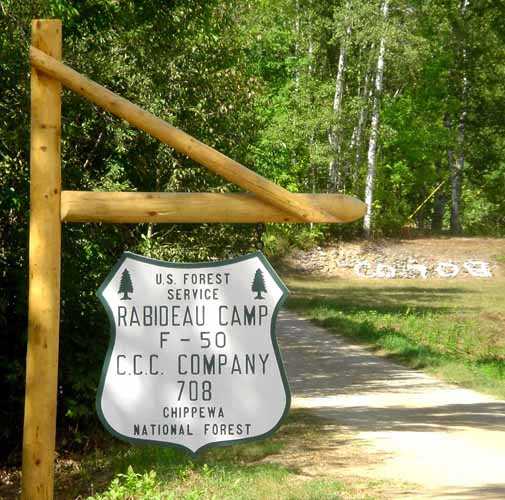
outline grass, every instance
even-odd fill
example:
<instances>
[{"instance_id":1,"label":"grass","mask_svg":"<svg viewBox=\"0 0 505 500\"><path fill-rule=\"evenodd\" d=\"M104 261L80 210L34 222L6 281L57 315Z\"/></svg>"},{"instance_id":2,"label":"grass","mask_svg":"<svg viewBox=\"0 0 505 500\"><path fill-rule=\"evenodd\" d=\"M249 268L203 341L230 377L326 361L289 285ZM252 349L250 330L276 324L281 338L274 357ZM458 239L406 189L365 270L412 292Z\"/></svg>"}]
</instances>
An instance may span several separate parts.
<instances>
[{"instance_id":1,"label":"grass","mask_svg":"<svg viewBox=\"0 0 505 500\"><path fill-rule=\"evenodd\" d=\"M187 500L208 499L234 499L241 500L271 498L294 499L340 499L341 484L335 482L318 480L303 482L293 482L292 474L286 469L270 464L247 467L240 466L210 465L205 464L201 467L181 468L175 478L169 478L165 475L160 475L152 470L143 474L134 472L134 468L130 466L125 474L119 474L112 482L106 492L89 498L95 500L108 500L128 498L134 498L150 500L162 500L183 499ZM156 470L160 467L157 463Z\"/></svg>"},{"instance_id":2,"label":"grass","mask_svg":"<svg viewBox=\"0 0 505 500\"><path fill-rule=\"evenodd\" d=\"M131 447L109 438L102 447L76 460L67 460L59 461L56 478L57 498L65 499L74 498L93 500L168 500L219 499L248 500L269 498L277 500L318 500L346 498L378 498L373 494L381 489L381 483L354 486L333 477L308 477L289 460L290 465L286 467L284 458L293 452L293 446L298 450L310 441L312 450L328 442L322 431L324 424L316 418L294 411L276 434L266 440L224 448L215 448L194 459L185 453L172 448L147 446Z\"/></svg>"},{"instance_id":3,"label":"grass","mask_svg":"<svg viewBox=\"0 0 505 500\"><path fill-rule=\"evenodd\" d=\"M491 280L470 279L457 281L439 280L420 281L404 280L346 280L334 278L322 279L291 277L286 280L292 293L288 306L333 331L381 351L412 367L425 369L451 382L505 398L505 297L504 291L505 280L498 278Z\"/></svg>"}]
</instances>

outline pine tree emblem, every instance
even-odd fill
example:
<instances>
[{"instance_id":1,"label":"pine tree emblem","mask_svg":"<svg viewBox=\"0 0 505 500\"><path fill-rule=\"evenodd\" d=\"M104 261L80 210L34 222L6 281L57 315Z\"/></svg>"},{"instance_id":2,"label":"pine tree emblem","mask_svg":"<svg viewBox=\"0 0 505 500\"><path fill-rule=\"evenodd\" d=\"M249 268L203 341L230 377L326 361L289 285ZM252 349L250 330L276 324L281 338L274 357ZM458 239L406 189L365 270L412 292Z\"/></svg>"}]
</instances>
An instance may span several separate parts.
<instances>
[{"instance_id":1,"label":"pine tree emblem","mask_svg":"<svg viewBox=\"0 0 505 500\"><path fill-rule=\"evenodd\" d=\"M131 297L128 296L128 293L133 293L133 286L131 278L129 271L125 268L121 276L120 284L119 288L118 293L123 294L120 300L131 300Z\"/></svg>"},{"instance_id":2,"label":"pine tree emblem","mask_svg":"<svg viewBox=\"0 0 505 500\"><path fill-rule=\"evenodd\" d=\"M255 274L252 285L251 290L257 294L254 298L255 299L264 299L264 297L260 294L264 293L268 293L267 292L265 285L264 278L261 269L257 269L255 273Z\"/></svg>"}]
</instances>

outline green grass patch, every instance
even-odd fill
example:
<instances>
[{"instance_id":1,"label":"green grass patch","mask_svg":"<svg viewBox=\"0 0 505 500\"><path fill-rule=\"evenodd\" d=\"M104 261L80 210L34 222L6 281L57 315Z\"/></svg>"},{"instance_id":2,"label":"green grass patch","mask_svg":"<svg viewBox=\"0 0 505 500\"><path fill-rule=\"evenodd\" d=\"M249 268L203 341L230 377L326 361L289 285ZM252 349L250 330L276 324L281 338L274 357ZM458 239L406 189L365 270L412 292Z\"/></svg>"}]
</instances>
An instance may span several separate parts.
<instances>
[{"instance_id":1,"label":"green grass patch","mask_svg":"<svg viewBox=\"0 0 505 500\"><path fill-rule=\"evenodd\" d=\"M326 478L306 478L294 466L286 467L275 457L281 457L288 443L292 446L301 439L309 440L314 447L323 439L319 420L295 411L288 418L286 422L276 434L265 440L223 448L214 448L193 459L186 453L173 448L149 446L132 447L106 437L107 443L81 459L72 480L60 473L57 479L57 498L87 498L91 500L172 500L221 499L248 500L269 498L283 500L312 500L339 499L344 492L346 498L373 498L372 496L354 493L340 481Z\"/></svg>"},{"instance_id":2,"label":"green grass patch","mask_svg":"<svg viewBox=\"0 0 505 500\"><path fill-rule=\"evenodd\" d=\"M494 259L497 262L501 264L505 264L505 254L500 254L502 255L495 256Z\"/></svg>"},{"instance_id":3,"label":"green grass patch","mask_svg":"<svg viewBox=\"0 0 505 500\"><path fill-rule=\"evenodd\" d=\"M435 280L428 282L372 280L308 279L291 278L287 280L292 293L288 306L333 331L383 351L398 360L412 367L427 369L451 382L500 396L505 398L505 300L503 280L468 280L457 282Z\"/></svg>"},{"instance_id":4,"label":"green grass patch","mask_svg":"<svg viewBox=\"0 0 505 500\"><path fill-rule=\"evenodd\" d=\"M340 493L342 486L339 482L321 480L293 481L293 474L286 469L272 464L260 464L247 467L242 466L210 465L205 463L201 466L181 469L176 477L168 477L151 470L142 474L134 471L133 467L129 466L126 472L118 474L105 492L88 498L88 500L109 500L124 499L167 500L230 499L242 500L270 498L292 500L303 499L312 500L341 498Z\"/></svg>"}]
</instances>

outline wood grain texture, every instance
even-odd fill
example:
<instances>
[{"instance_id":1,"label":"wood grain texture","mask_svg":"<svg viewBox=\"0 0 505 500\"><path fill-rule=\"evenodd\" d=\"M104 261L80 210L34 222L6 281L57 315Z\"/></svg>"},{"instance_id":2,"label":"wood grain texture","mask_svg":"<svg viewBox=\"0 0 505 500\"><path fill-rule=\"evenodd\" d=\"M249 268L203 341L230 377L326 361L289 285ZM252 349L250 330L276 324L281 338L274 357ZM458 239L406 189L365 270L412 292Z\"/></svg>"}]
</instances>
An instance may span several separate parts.
<instances>
[{"instance_id":1,"label":"wood grain texture","mask_svg":"<svg viewBox=\"0 0 505 500\"><path fill-rule=\"evenodd\" d=\"M332 216L317 206L312 206L307 198L297 197L280 186L261 176L239 163L141 108L75 71L71 68L32 46L30 50L30 58L31 64L41 71L60 81L65 86L134 126L144 131L231 182L255 194L262 200L296 217L301 218L308 222L318 219L331 220Z\"/></svg>"},{"instance_id":2,"label":"wood grain texture","mask_svg":"<svg viewBox=\"0 0 505 500\"><path fill-rule=\"evenodd\" d=\"M239 223L280 222L305 223L305 219L291 215L261 200L253 194L191 193L89 192L71 191L62 191L61 218L64 222L146 223ZM363 216L366 208L363 202L351 196L330 194L294 194L295 197L321 209L321 213L330 213L329 217L321 216L311 219L318 223L338 222L342 223L351 222Z\"/></svg>"},{"instance_id":3,"label":"wood grain texture","mask_svg":"<svg viewBox=\"0 0 505 500\"><path fill-rule=\"evenodd\" d=\"M31 171L30 196L29 259L29 312L23 447L22 498L26 500L47 500L53 498L54 462L57 395L60 288L61 227L60 216L61 175L60 160L61 114L61 83L32 67L31 74L31 142L30 165ZM56 60L62 57L62 26L59 20L34 20L32 24L32 45Z\"/></svg>"}]
</instances>

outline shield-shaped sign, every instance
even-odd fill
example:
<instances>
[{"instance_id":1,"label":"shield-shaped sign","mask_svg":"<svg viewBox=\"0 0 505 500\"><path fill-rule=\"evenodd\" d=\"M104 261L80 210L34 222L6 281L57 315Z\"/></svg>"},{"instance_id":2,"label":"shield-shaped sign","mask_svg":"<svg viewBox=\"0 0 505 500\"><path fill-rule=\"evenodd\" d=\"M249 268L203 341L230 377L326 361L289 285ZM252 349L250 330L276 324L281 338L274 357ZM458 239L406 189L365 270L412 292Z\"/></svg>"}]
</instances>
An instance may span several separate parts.
<instances>
[{"instance_id":1,"label":"shield-shaped sign","mask_svg":"<svg viewBox=\"0 0 505 500\"><path fill-rule=\"evenodd\" d=\"M102 423L113 435L130 442L145 442L180 446L194 454L206 446L232 444L267 436L279 426L290 406L290 393L275 335L275 326L278 310L289 292L261 252L224 261L193 264L164 262L126 252L121 257L98 291L98 295L108 314L111 325L111 337L97 395L97 410Z\"/></svg>"}]
</instances>

